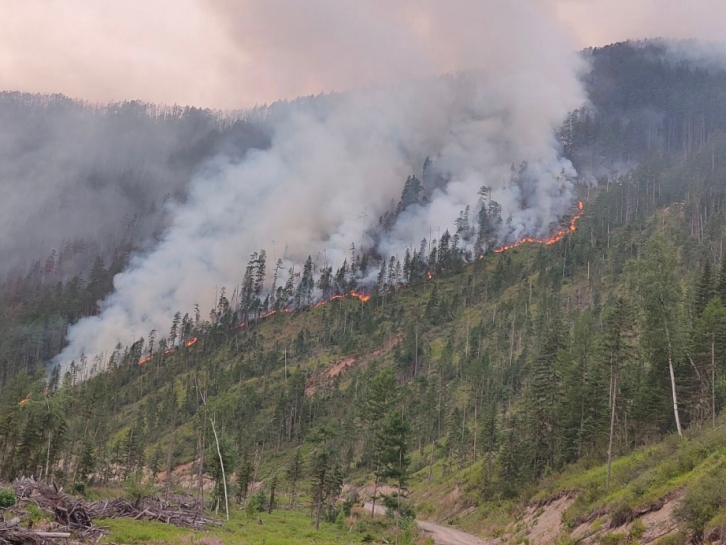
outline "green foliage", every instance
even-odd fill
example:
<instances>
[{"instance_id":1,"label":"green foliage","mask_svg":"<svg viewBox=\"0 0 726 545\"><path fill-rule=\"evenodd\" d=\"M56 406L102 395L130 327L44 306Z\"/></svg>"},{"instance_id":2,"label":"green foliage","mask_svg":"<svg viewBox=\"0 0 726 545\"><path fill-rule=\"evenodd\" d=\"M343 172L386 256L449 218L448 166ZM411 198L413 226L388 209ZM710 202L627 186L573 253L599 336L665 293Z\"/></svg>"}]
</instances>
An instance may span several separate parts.
<instances>
[{"instance_id":1,"label":"green foliage","mask_svg":"<svg viewBox=\"0 0 726 545\"><path fill-rule=\"evenodd\" d=\"M8 508L13 506L17 502L15 492L11 489L4 488L0 488L0 508Z\"/></svg>"},{"instance_id":2,"label":"green foliage","mask_svg":"<svg viewBox=\"0 0 726 545\"><path fill-rule=\"evenodd\" d=\"M598 543L601 545L623 545L628 542L628 535L621 533L610 533L602 535L598 539Z\"/></svg>"},{"instance_id":3,"label":"green foliage","mask_svg":"<svg viewBox=\"0 0 726 545\"><path fill-rule=\"evenodd\" d=\"M697 537L701 537L707 525L717 514L720 510L726 507L726 475L721 471L717 471L702 478L689 487L683 500L677 511L677 515Z\"/></svg>"},{"instance_id":4,"label":"green foliage","mask_svg":"<svg viewBox=\"0 0 726 545\"><path fill-rule=\"evenodd\" d=\"M255 513L260 513L266 511L268 507L268 497L267 492L263 489L265 488L261 488L250 497L245 507L246 513L250 516Z\"/></svg>"},{"instance_id":5,"label":"green foliage","mask_svg":"<svg viewBox=\"0 0 726 545\"><path fill-rule=\"evenodd\" d=\"M644 524L641 519L636 519L630 527L628 532L631 538L637 540L641 538L645 532L646 528Z\"/></svg>"},{"instance_id":6,"label":"green foliage","mask_svg":"<svg viewBox=\"0 0 726 545\"><path fill-rule=\"evenodd\" d=\"M134 473L123 483L123 497L128 500L135 502L151 496L155 490L154 483L149 480L145 480L140 473Z\"/></svg>"}]
</instances>

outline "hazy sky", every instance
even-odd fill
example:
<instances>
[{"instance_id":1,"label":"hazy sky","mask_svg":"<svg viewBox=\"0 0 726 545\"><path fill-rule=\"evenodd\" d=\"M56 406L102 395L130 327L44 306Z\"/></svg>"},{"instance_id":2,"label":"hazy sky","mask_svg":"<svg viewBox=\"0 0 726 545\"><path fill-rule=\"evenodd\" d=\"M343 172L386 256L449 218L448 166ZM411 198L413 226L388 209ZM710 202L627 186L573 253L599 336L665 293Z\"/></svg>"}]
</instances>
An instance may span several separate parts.
<instances>
[{"instance_id":1,"label":"hazy sky","mask_svg":"<svg viewBox=\"0 0 726 545\"><path fill-rule=\"evenodd\" d=\"M341 0L338 11L326 9L324 17L318 17L319 0L71 0L0 0L0 89L50 93L57 92L94 101L104 101L137 98L154 102L191 104L220 108L237 108L284 98L347 88L462 68L468 64L450 51L439 51L420 60L413 51L421 50L410 37L437 42L429 33L430 21L410 2L386 2L379 0L349 3ZM720 39L726 15L726 1L714 0L540 0L551 8L575 47L599 45L629 38L656 37ZM364 60L353 58L363 45L380 55L395 55L409 62L377 64L369 53ZM373 39L363 33L369 18L385 19L384 31ZM406 65L404 73L388 74L384 67Z\"/></svg>"}]
</instances>

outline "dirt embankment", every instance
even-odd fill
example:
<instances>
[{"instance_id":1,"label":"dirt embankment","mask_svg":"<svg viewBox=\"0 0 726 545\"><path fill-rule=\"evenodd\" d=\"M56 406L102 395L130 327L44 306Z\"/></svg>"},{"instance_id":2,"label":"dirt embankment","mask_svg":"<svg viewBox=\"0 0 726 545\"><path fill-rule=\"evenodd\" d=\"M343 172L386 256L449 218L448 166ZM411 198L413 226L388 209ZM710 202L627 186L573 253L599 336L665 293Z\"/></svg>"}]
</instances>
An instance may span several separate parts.
<instances>
[{"instance_id":1,"label":"dirt embankment","mask_svg":"<svg viewBox=\"0 0 726 545\"><path fill-rule=\"evenodd\" d=\"M325 369L314 374L308 381L306 385L305 392L307 396L312 396L318 388L327 387L333 382L335 378L342 374L350 368L364 365L372 359L381 355L391 350L402 339L402 333L392 337L380 348L362 356L356 357L352 356L348 356L334 362Z\"/></svg>"}]
</instances>

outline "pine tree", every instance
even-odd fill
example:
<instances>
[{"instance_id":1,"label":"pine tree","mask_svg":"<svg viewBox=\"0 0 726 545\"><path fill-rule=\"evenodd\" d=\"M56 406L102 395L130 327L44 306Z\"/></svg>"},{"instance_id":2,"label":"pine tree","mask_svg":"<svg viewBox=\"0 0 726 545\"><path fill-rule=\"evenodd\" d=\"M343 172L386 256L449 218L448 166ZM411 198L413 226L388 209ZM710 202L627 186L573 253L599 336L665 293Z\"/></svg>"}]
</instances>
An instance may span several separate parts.
<instances>
[{"instance_id":1,"label":"pine tree","mask_svg":"<svg viewBox=\"0 0 726 545\"><path fill-rule=\"evenodd\" d=\"M726 309L719 298L714 297L705 308L701 318L696 324L697 335L703 347L708 363L708 375L710 375L710 399L712 426L716 426L717 403L716 388L718 368L723 366L726 355L726 344L724 340L726 333Z\"/></svg>"},{"instance_id":2,"label":"pine tree","mask_svg":"<svg viewBox=\"0 0 726 545\"><path fill-rule=\"evenodd\" d=\"M634 323L632 314L624 299L618 298L613 306L606 310L604 317L604 332L602 344L605 357L607 364L610 368L610 404L611 410L607 459L608 471L607 469L606 491L609 491L610 485L613 441L619 389L619 378L624 365L633 357L634 349L632 345L632 340L634 333Z\"/></svg>"},{"instance_id":3,"label":"pine tree","mask_svg":"<svg viewBox=\"0 0 726 545\"><path fill-rule=\"evenodd\" d=\"M410 432L410 427L408 423L401 415L399 410L393 410L389 414L378 433L378 439L381 454L378 475L382 480L393 483L397 488L397 507L396 511L397 527L400 516L401 497L407 487L409 476L410 457L408 451L408 440Z\"/></svg>"},{"instance_id":4,"label":"pine tree","mask_svg":"<svg viewBox=\"0 0 726 545\"><path fill-rule=\"evenodd\" d=\"M724 252L722 259L719 276L718 283L716 291L718 296L723 304L726 305L726 252Z\"/></svg>"},{"instance_id":5,"label":"pine tree","mask_svg":"<svg viewBox=\"0 0 726 545\"><path fill-rule=\"evenodd\" d=\"M294 507L295 503L297 488L297 484L302 477L303 469L303 459L299 446L295 451L295 452L288 465L286 473L286 477L290 487L290 503L291 507Z\"/></svg>"},{"instance_id":6,"label":"pine tree","mask_svg":"<svg viewBox=\"0 0 726 545\"><path fill-rule=\"evenodd\" d=\"M311 499L316 513L315 526L316 530L319 530L320 519L326 498L326 482L330 461L330 453L323 447L318 450L314 455L311 462L310 474L311 480Z\"/></svg>"},{"instance_id":7,"label":"pine tree","mask_svg":"<svg viewBox=\"0 0 726 545\"><path fill-rule=\"evenodd\" d=\"M91 441L85 441L83 445L76 472L76 480L84 483L88 482L89 476L95 471L96 461L95 453Z\"/></svg>"},{"instance_id":8,"label":"pine tree","mask_svg":"<svg viewBox=\"0 0 726 545\"><path fill-rule=\"evenodd\" d=\"M676 272L675 251L663 237L659 235L649 240L646 246L644 259L628 262L628 270L644 311L644 341L651 359L655 366L666 364L670 378L673 413L677 432L682 438L682 428L679 410L675 372L675 363L680 337L678 326L680 322L681 287Z\"/></svg>"},{"instance_id":9,"label":"pine tree","mask_svg":"<svg viewBox=\"0 0 726 545\"><path fill-rule=\"evenodd\" d=\"M711 263L710 260L706 260L703 271L698 283L695 305L695 310L696 316L700 317L708 304L715 295L716 293L714 286Z\"/></svg>"},{"instance_id":10,"label":"pine tree","mask_svg":"<svg viewBox=\"0 0 726 545\"><path fill-rule=\"evenodd\" d=\"M558 428L558 411L561 398L561 359L564 355L565 341L565 333L559 316L556 312L549 319L540 350L534 365L528 399L529 433L530 449L529 454L531 458L534 478L539 478L548 467L554 469L556 465L560 430Z\"/></svg>"},{"instance_id":11,"label":"pine tree","mask_svg":"<svg viewBox=\"0 0 726 545\"><path fill-rule=\"evenodd\" d=\"M242 504L246 500L250 484L251 484L254 472L254 467L246 451L244 451L241 457L237 470L237 484L238 488L237 493L237 497L238 503Z\"/></svg>"}]
</instances>

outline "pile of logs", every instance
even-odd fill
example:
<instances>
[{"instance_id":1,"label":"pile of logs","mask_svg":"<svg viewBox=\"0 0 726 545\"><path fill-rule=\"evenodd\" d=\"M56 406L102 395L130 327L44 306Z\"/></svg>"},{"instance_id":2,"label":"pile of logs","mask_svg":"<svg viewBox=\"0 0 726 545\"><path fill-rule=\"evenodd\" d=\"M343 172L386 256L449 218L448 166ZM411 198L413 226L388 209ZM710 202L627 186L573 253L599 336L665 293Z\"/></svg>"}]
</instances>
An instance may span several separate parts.
<instances>
[{"instance_id":1,"label":"pile of logs","mask_svg":"<svg viewBox=\"0 0 726 545\"><path fill-rule=\"evenodd\" d=\"M192 502L188 503L178 499L174 501L167 502L157 497L150 497L136 502L132 502L119 498L94 502L87 507L93 518L111 518L124 517L157 521L182 527L186 527L198 530L204 530L206 526L216 524L213 520L203 517Z\"/></svg>"},{"instance_id":2,"label":"pile of logs","mask_svg":"<svg viewBox=\"0 0 726 545\"><path fill-rule=\"evenodd\" d=\"M65 543L72 534L69 532L38 531L21 527L19 518L16 517L6 522L0 522L0 543L15 545L24 544L43 545L56 543L58 539L62 539Z\"/></svg>"},{"instance_id":3,"label":"pile of logs","mask_svg":"<svg viewBox=\"0 0 726 545\"><path fill-rule=\"evenodd\" d=\"M96 542L104 532L101 527L94 525L93 519L126 517L136 519L151 520L202 531L206 526L218 523L201 515L201 511L193 499L185 496L175 496L169 502L156 497L139 499L134 502L119 498L88 503L82 499L70 496L55 488L30 478L16 480L14 487L19 504L11 511L15 514L31 503L52 516L54 521L51 525L50 531L42 531L28 527L22 527L18 516L5 523L0 517L0 545L27 543L41 545L64 542L71 537L82 542Z\"/></svg>"}]
</instances>

